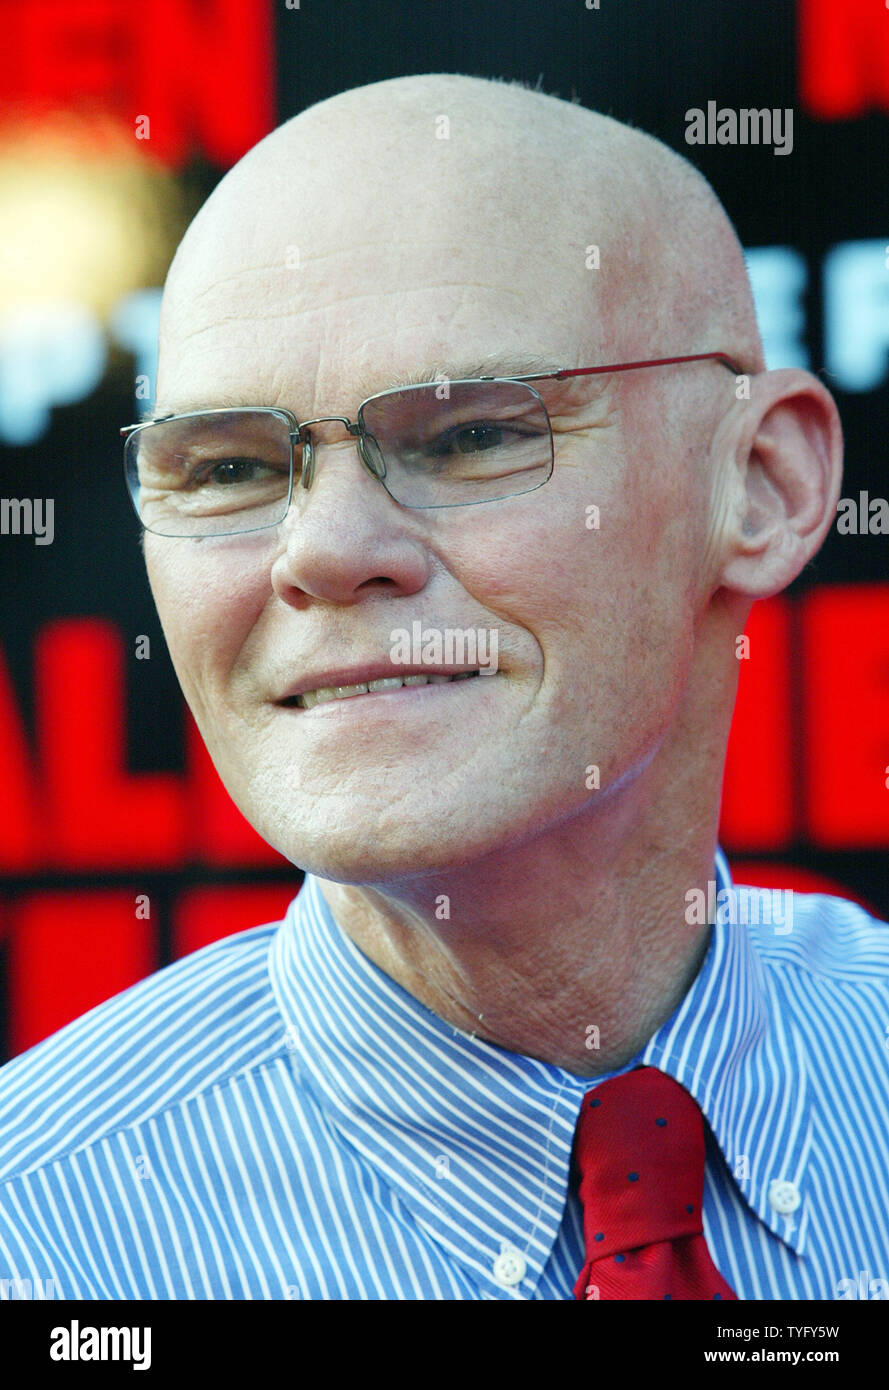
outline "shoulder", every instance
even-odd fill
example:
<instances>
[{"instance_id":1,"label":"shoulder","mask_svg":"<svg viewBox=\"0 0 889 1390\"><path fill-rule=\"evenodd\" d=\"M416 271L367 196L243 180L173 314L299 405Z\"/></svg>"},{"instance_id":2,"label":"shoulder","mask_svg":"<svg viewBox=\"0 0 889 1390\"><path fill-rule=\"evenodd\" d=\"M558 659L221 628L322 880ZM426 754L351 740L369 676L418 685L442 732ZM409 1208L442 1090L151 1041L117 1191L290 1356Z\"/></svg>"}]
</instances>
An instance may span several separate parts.
<instances>
[{"instance_id":1,"label":"shoulder","mask_svg":"<svg viewBox=\"0 0 889 1390\"><path fill-rule=\"evenodd\" d=\"M838 1078L840 1058L856 1072L872 1077L874 1085L885 1086L887 1006L889 1002L889 925L855 902L822 893L800 893L789 890L752 889L748 906L748 934L761 968L766 1005L772 1028L790 1046L793 1039L819 1069ZM825 1038L844 1038L842 1052L825 1046Z\"/></svg>"},{"instance_id":2,"label":"shoulder","mask_svg":"<svg viewBox=\"0 0 889 1390\"><path fill-rule=\"evenodd\" d=\"M0 1182L45 1165L224 1082L233 1075L262 1064L286 1047L284 1029L269 983L267 953L279 924L259 926L218 941L160 970L92 1010L0 1068Z\"/></svg>"},{"instance_id":3,"label":"shoulder","mask_svg":"<svg viewBox=\"0 0 889 1390\"><path fill-rule=\"evenodd\" d=\"M889 925L855 902L822 893L801 893L786 889L738 888L747 895L747 916L756 949L765 966L772 972L801 972L821 981L847 987L853 990L884 986L889 976Z\"/></svg>"}]
</instances>

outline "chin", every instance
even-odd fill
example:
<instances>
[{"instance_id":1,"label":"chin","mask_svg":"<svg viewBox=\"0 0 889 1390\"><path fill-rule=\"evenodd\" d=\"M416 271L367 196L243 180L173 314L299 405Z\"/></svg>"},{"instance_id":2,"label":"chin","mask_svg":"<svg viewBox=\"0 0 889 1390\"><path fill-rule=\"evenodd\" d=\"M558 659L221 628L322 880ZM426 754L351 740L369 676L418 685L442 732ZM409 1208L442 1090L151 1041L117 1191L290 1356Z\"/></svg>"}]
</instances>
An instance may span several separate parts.
<instances>
[{"instance_id":1,"label":"chin","mask_svg":"<svg viewBox=\"0 0 889 1390\"><path fill-rule=\"evenodd\" d=\"M379 817L369 821L359 815L337 820L334 825L312 825L311 818L295 814L291 825L253 823L268 842L297 867L316 876L349 886L378 886L425 878L431 880L429 893L435 893L448 875L481 863L487 858L520 849L551 824L551 817L524 807L511 818L501 804L498 814L478 815L479 803L474 804L471 817L442 809L430 817L428 801L423 814L408 807L389 809L385 827Z\"/></svg>"},{"instance_id":2,"label":"chin","mask_svg":"<svg viewBox=\"0 0 889 1390\"><path fill-rule=\"evenodd\" d=\"M302 835L268 839L270 844L304 872L345 885L362 886L382 885L420 876L441 876L484 856L485 848L462 844L449 845L441 840L414 841L408 846L370 841L357 848L355 840L334 835L325 837L321 842Z\"/></svg>"},{"instance_id":3,"label":"chin","mask_svg":"<svg viewBox=\"0 0 889 1390\"><path fill-rule=\"evenodd\" d=\"M244 816L270 845L294 865L308 873L347 885L378 885L419 877L441 877L497 855L520 850L548 829L581 811L590 798L572 769L571 785L567 787L557 777L542 786L538 767L525 766L524 773L505 789L503 772L491 768L483 775L436 786L436 779L424 776L362 792L361 796L318 794L287 787L279 776L273 779L258 772L232 796Z\"/></svg>"},{"instance_id":4,"label":"chin","mask_svg":"<svg viewBox=\"0 0 889 1390\"><path fill-rule=\"evenodd\" d=\"M503 827L447 825L445 817L428 817L428 806L425 821L419 829L419 816L406 813L397 818L390 811L385 828L378 819L369 821L362 817L341 818L328 825L311 824L314 817L295 815L291 824L283 824L278 816L271 822L247 815L264 839L284 857L305 872L346 885L380 885L419 876L439 876L468 865L502 847L508 836Z\"/></svg>"}]
</instances>

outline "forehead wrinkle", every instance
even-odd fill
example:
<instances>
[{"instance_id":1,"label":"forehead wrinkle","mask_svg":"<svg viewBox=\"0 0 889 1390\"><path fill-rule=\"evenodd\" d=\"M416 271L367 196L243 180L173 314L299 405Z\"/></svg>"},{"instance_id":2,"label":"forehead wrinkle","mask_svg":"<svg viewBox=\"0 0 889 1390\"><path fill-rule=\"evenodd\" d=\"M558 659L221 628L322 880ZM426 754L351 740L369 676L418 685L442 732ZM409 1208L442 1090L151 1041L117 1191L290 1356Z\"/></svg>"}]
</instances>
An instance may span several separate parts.
<instances>
[{"instance_id":1,"label":"forehead wrinkle","mask_svg":"<svg viewBox=\"0 0 889 1390\"><path fill-rule=\"evenodd\" d=\"M352 408L356 407L360 400L381 392L416 385L436 385L442 380L476 379L484 376L511 377L561 369L566 364L558 360L554 354L508 354L492 353L467 363L441 361L395 373L385 378L365 372L354 380L350 389L355 398ZM218 390L211 399L168 398L163 413L183 414L191 411L223 407L232 408L247 406L273 406L290 409L300 419L300 411L293 409L293 402L280 406L277 401L248 398L248 393ZM279 396L283 393L280 387L274 394ZM150 413L144 418L157 418Z\"/></svg>"},{"instance_id":2,"label":"forehead wrinkle","mask_svg":"<svg viewBox=\"0 0 889 1390\"><path fill-rule=\"evenodd\" d=\"M343 305L376 299L390 291L376 284L364 291L350 290L347 295L321 302L314 301L310 304L285 306L280 312L270 312L264 305L255 312L246 307L224 314L221 321L243 320L249 322L257 321L267 318L282 318L293 317L303 314L318 314ZM465 278L443 279L433 282L408 287L412 295L437 294L446 289L474 290L518 300L527 308L528 294L524 288L500 285L494 286L484 282Z\"/></svg>"},{"instance_id":3,"label":"forehead wrinkle","mask_svg":"<svg viewBox=\"0 0 889 1390\"><path fill-rule=\"evenodd\" d=\"M172 313L161 323L160 350L163 356L173 356L176 349L209 333L216 333L225 326L239 323L254 324L323 315L332 309L378 299L382 290L376 286L363 292L350 291L346 297L300 305L286 305L278 311L263 304L254 311L247 306L222 312L209 323L187 328L189 305L187 301L176 306L175 320L171 324ZM454 279L418 286L410 291L413 296L438 295L442 290L477 291L500 298L518 300L527 317L528 294L519 287L496 286L465 279ZM538 355L529 359L522 357L519 362L530 361L529 371L549 368L552 360ZM466 374L481 375L481 370Z\"/></svg>"},{"instance_id":4,"label":"forehead wrinkle","mask_svg":"<svg viewBox=\"0 0 889 1390\"><path fill-rule=\"evenodd\" d=\"M272 274L282 277L282 283L294 284L294 275L303 275L320 263L339 258L354 257L356 253L369 252L379 253L379 244L375 241L352 241L346 246L333 246L328 249L300 246L299 267L286 267L287 242L281 241L281 254L276 259L265 261L244 261L235 269L226 274L215 273L202 285L199 280L190 287L184 301L186 306L197 303L248 278ZM175 301L174 289L181 292L171 276L168 281L169 297L168 314L182 313L183 309ZM397 288L404 288L405 261L401 258L398 262ZM410 238L404 238L401 244L414 250L415 242ZM454 250L452 242L443 241L441 249ZM389 250L399 243L390 238ZM429 252L428 244L424 249ZM453 282L441 281L446 284Z\"/></svg>"}]
</instances>

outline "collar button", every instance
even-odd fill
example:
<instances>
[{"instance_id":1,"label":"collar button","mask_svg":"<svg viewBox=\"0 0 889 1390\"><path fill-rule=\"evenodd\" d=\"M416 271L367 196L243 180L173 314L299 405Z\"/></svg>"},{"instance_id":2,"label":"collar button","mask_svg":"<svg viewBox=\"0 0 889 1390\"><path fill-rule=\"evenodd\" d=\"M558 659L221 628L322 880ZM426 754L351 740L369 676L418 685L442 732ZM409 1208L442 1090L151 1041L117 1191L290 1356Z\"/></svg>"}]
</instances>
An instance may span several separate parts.
<instances>
[{"instance_id":1,"label":"collar button","mask_svg":"<svg viewBox=\"0 0 889 1390\"><path fill-rule=\"evenodd\" d=\"M502 1286L512 1288L519 1284L526 1274L527 1265L524 1256L517 1250L508 1247L503 1249L493 1262L492 1269L494 1279Z\"/></svg>"},{"instance_id":2,"label":"collar button","mask_svg":"<svg viewBox=\"0 0 889 1390\"><path fill-rule=\"evenodd\" d=\"M770 1204L775 1211L783 1215L790 1214L798 1208L802 1200L800 1190L796 1184L787 1180L775 1180L770 1185L768 1191L768 1199Z\"/></svg>"}]
</instances>

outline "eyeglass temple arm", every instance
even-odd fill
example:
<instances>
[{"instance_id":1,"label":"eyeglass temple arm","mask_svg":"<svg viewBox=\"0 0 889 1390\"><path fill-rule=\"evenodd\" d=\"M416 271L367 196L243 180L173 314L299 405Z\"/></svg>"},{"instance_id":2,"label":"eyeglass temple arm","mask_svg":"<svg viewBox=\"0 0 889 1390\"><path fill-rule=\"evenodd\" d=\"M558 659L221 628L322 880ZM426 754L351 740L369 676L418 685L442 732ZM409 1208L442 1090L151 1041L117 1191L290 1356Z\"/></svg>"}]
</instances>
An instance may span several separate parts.
<instances>
[{"instance_id":1,"label":"eyeglass temple arm","mask_svg":"<svg viewBox=\"0 0 889 1390\"><path fill-rule=\"evenodd\" d=\"M589 375L631 370L640 368L707 360L714 360L719 362L736 375L742 374L742 368L731 358L722 352L714 352L624 363L572 369L563 369L553 373L543 373L515 378L524 381L551 379L561 380L569 377Z\"/></svg>"},{"instance_id":2,"label":"eyeglass temple arm","mask_svg":"<svg viewBox=\"0 0 889 1390\"><path fill-rule=\"evenodd\" d=\"M125 438L144 425L162 423L167 420L175 418L174 414L165 416L139 421L124 427L121 427L119 431L121 437Z\"/></svg>"}]
</instances>

